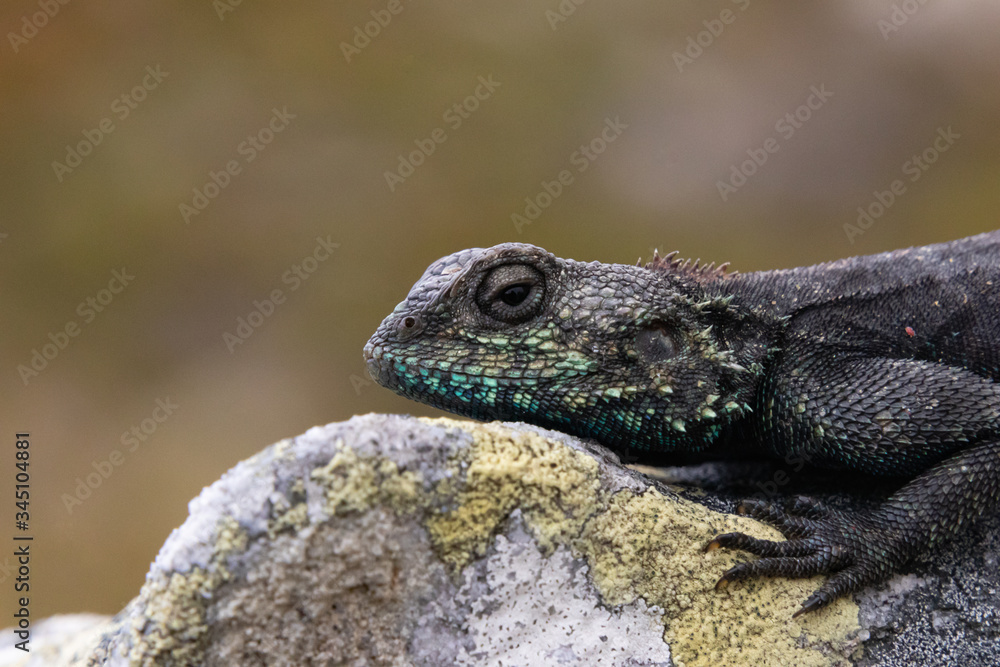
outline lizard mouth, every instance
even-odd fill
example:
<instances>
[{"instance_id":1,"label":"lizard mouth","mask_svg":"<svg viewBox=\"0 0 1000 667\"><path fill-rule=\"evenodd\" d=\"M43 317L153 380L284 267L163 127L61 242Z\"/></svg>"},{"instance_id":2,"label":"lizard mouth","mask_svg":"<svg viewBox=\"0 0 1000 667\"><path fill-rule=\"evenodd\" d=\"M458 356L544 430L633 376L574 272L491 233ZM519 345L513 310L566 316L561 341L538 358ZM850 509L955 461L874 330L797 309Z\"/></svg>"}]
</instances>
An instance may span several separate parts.
<instances>
[{"instance_id":1,"label":"lizard mouth","mask_svg":"<svg viewBox=\"0 0 1000 667\"><path fill-rule=\"evenodd\" d=\"M374 339L368 341L364 347L363 352L368 372L371 378L380 385L392 390L396 390L399 384L397 375L393 370L389 361L385 357L385 348L381 345L377 344Z\"/></svg>"},{"instance_id":2,"label":"lizard mouth","mask_svg":"<svg viewBox=\"0 0 1000 667\"><path fill-rule=\"evenodd\" d=\"M377 332L365 345L363 353L369 375L378 384L400 395L437 408L480 420L512 418L510 403L515 393L525 395L525 388L514 386L504 378L480 377L472 366L455 365L454 370L443 369L432 363L418 360L414 352L397 348L393 334L387 338Z\"/></svg>"},{"instance_id":3,"label":"lizard mouth","mask_svg":"<svg viewBox=\"0 0 1000 667\"><path fill-rule=\"evenodd\" d=\"M378 384L400 395L437 408L478 419L497 418L482 401L474 387L457 388L449 386L443 373L425 366L412 366L403 359L396 356L391 346L370 340L363 350L369 375Z\"/></svg>"}]
</instances>

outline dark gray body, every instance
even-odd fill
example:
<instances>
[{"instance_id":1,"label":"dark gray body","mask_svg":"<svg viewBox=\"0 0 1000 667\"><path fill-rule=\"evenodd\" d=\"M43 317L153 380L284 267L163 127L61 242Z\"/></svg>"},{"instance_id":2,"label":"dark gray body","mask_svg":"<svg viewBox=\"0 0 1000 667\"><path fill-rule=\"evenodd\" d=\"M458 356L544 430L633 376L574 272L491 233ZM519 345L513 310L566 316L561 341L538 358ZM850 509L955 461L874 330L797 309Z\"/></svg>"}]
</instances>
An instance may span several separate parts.
<instances>
[{"instance_id":1,"label":"dark gray body","mask_svg":"<svg viewBox=\"0 0 1000 667\"><path fill-rule=\"evenodd\" d=\"M739 534L722 536L712 545L743 548L766 558L733 568L720 583L760 574L806 576L827 571L832 577L803 607L806 611L885 576L895 567L956 531L984 511L995 512L1000 488L1000 231L962 240L789 270L727 275L722 271L658 257L644 267L568 261L529 245L513 244L463 251L435 262L364 348L372 377L401 394L471 417L526 421L591 438L636 457L661 461L664 455L704 452L726 442L824 468L846 469L907 482L876 511L851 517L804 507L805 516L789 515L765 503L747 503L747 511L778 525L792 540L763 543Z\"/></svg>"}]
</instances>

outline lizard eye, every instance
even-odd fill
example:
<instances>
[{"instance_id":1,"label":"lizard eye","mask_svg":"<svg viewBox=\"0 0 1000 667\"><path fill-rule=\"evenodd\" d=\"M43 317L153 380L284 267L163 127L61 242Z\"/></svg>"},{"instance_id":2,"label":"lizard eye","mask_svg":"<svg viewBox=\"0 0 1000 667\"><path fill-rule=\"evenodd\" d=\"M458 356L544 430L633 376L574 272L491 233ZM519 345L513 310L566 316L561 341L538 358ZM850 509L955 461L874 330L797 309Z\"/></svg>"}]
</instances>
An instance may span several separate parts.
<instances>
[{"instance_id":1,"label":"lizard eye","mask_svg":"<svg viewBox=\"0 0 1000 667\"><path fill-rule=\"evenodd\" d=\"M521 323L537 315L543 304L545 282L543 274L533 267L521 264L498 266L485 277L476 294L476 302L482 312L493 318L509 324Z\"/></svg>"}]
</instances>

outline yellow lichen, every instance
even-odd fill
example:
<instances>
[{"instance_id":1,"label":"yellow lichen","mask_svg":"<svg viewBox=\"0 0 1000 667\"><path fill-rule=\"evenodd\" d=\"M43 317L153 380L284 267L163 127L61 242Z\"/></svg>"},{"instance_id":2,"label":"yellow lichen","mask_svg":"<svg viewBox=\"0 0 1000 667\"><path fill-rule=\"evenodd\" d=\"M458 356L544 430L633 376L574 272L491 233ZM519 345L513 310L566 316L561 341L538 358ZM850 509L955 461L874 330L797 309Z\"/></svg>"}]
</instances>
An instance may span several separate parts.
<instances>
[{"instance_id":1,"label":"yellow lichen","mask_svg":"<svg viewBox=\"0 0 1000 667\"><path fill-rule=\"evenodd\" d=\"M464 465L465 483L453 497L454 508L434 515L427 520L427 527L442 559L459 569L484 551L499 524L516 508L520 508L543 550L566 543L581 530L584 521L598 510L600 491L597 462L590 456L532 433L512 433L509 429L493 424L476 424L447 419L423 420L441 426L464 429L473 437L472 446L460 456ZM439 487L436 495L443 496Z\"/></svg>"},{"instance_id":2,"label":"yellow lichen","mask_svg":"<svg viewBox=\"0 0 1000 667\"><path fill-rule=\"evenodd\" d=\"M299 531L308 524L308 506L303 500L292 505L283 497L275 502L273 510L275 517L268 523L268 537L273 540L279 533L286 530ZM290 487L289 494L292 498L305 498L305 485L301 479L297 479Z\"/></svg>"},{"instance_id":3,"label":"yellow lichen","mask_svg":"<svg viewBox=\"0 0 1000 667\"><path fill-rule=\"evenodd\" d=\"M311 478L325 488L327 512L331 515L351 511L363 511L376 504L385 505L401 513L412 512L422 507L427 498L423 495L420 475L413 471L400 471L394 462L380 457L361 458L350 447L343 447L326 465L311 472Z\"/></svg>"},{"instance_id":4,"label":"yellow lichen","mask_svg":"<svg viewBox=\"0 0 1000 667\"><path fill-rule=\"evenodd\" d=\"M824 641L846 646L849 633L857 628L857 606L848 599L841 599L827 610L792 620L791 616L822 579L794 580L782 578L752 580L732 584L720 593L713 588L723 572L749 556L728 550L703 551L706 543L720 533L739 531L764 539L781 539L777 531L745 517L717 513L682 498L665 498L652 487L639 496L627 491L617 493L606 511L592 518L574 545L587 558L594 583L608 603L625 604L640 598L664 609L665 638L671 646L677 667L728 664L791 666L813 666L847 664L844 657L804 648Z\"/></svg>"},{"instance_id":5,"label":"yellow lichen","mask_svg":"<svg viewBox=\"0 0 1000 667\"><path fill-rule=\"evenodd\" d=\"M139 602L144 608L142 616L138 616L130 629L133 644L130 655L136 664L199 664L204 650L201 641L207 632L205 617L207 605L214 591L231 577L225 562L229 555L247 549L247 535L234 518L228 517L219 522L214 542L215 548L208 568L195 567L187 572L160 573L148 578L140 593Z\"/></svg>"}]
</instances>

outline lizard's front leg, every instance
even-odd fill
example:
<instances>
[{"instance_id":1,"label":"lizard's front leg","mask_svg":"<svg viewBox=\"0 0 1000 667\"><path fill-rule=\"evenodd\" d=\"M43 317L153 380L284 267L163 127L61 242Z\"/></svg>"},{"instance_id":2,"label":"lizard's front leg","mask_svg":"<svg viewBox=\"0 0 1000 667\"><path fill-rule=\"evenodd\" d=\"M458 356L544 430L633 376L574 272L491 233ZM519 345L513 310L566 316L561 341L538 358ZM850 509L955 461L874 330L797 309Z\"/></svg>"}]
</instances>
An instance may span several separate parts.
<instances>
[{"instance_id":1,"label":"lizard's front leg","mask_svg":"<svg viewBox=\"0 0 1000 667\"><path fill-rule=\"evenodd\" d=\"M824 607L836 598L882 580L917 555L958 534L983 513L995 511L1000 503L1000 395L994 382L964 370L923 361L861 359L821 373L798 373L779 385L772 405L773 435L799 438L797 452L828 466L836 464L874 474L913 474L914 467L922 471L875 510L853 513L825 509L803 502L788 512L760 500L743 503L744 512L775 526L787 537L786 541L759 540L739 532L717 536L707 548L727 547L745 550L762 558L734 566L722 576L717 587L725 587L729 582L756 576L810 577L819 574L832 575L803 605L796 615Z\"/></svg>"},{"instance_id":2,"label":"lizard's front leg","mask_svg":"<svg viewBox=\"0 0 1000 667\"><path fill-rule=\"evenodd\" d=\"M995 510L1000 496L1000 443L992 442L962 452L935 466L906 485L874 511L854 514L833 510L819 510L804 504L788 513L762 501L747 501L742 505L744 513L774 525L789 539L782 541L759 540L741 533L730 533L718 536L709 544L709 548L726 547L742 549L763 558L734 566L723 575L716 587L721 588L730 582L755 576L809 577L819 574L832 574L825 583L806 600L795 616L826 606L836 598L883 580L913 557L958 534L983 513Z\"/></svg>"}]
</instances>

